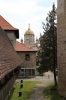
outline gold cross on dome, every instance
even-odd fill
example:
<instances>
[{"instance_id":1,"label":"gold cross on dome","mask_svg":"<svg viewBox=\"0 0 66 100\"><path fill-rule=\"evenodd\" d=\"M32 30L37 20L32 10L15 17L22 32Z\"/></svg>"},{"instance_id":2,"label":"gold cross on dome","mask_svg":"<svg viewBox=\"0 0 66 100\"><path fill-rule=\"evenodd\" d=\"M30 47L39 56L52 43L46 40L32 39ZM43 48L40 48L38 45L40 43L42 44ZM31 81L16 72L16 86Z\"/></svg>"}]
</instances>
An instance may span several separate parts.
<instances>
[{"instance_id":1,"label":"gold cross on dome","mask_svg":"<svg viewBox=\"0 0 66 100\"><path fill-rule=\"evenodd\" d=\"M28 25L28 29L30 29L30 22Z\"/></svg>"}]
</instances>

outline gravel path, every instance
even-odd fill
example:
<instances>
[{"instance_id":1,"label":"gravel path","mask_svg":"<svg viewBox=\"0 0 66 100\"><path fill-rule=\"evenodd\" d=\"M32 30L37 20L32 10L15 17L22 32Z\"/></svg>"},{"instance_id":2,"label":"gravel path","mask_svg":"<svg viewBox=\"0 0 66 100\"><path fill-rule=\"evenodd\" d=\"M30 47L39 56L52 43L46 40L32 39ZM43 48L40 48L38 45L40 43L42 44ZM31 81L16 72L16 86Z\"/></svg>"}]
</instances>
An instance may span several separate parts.
<instances>
[{"instance_id":1,"label":"gravel path","mask_svg":"<svg viewBox=\"0 0 66 100\"><path fill-rule=\"evenodd\" d=\"M44 100L43 94L44 86L39 84L37 84L35 90L34 88L33 94L32 94L30 99L27 100Z\"/></svg>"},{"instance_id":2,"label":"gravel path","mask_svg":"<svg viewBox=\"0 0 66 100\"><path fill-rule=\"evenodd\" d=\"M39 78L37 79L43 83L41 84L37 84L36 87L35 87L33 92L30 98L30 99L27 100L44 100L43 92L44 88L50 84L53 80L54 79L46 79L42 80L44 79L40 80ZM37 80L36 79L36 81L37 81Z\"/></svg>"}]
</instances>

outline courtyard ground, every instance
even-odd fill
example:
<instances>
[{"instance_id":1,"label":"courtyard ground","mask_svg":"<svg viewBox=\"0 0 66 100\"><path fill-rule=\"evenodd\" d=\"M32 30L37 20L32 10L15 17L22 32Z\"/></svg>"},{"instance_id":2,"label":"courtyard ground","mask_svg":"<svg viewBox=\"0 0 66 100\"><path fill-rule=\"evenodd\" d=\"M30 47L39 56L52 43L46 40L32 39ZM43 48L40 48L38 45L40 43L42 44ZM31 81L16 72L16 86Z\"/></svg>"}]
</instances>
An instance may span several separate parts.
<instances>
[{"instance_id":1,"label":"courtyard ground","mask_svg":"<svg viewBox=\"0 0 66 100\"><path fill-rule=\"evenodd\" d=\"M50 84L52 81L53 83L53 80L47 79L45 80L40 84L37 84L33 92L33 94L32 94L30 99L27 100L44 100L44 95L43 94L44 88Z\"/></svg>"},{"instance_id":2,"label":"courtyard ground","mask_svg":"<svg viewBox=\"0 0 66 100\"><path fill-rule=\"evenodd\" d=\"M23 81L40 81L42 83L40 84L36 84L36 87L35 87L31 96L30 99L27 100L44 100L44 95L43 94L44 88L50 84L52 81L53 83L53 76L50 75L48 78L48 74L44 76L37 76L34 78L30 78L26 79L28 78L23 79ZM15 81L20 81L20 79L18 79Z\"/></svg>"}]
</instances>

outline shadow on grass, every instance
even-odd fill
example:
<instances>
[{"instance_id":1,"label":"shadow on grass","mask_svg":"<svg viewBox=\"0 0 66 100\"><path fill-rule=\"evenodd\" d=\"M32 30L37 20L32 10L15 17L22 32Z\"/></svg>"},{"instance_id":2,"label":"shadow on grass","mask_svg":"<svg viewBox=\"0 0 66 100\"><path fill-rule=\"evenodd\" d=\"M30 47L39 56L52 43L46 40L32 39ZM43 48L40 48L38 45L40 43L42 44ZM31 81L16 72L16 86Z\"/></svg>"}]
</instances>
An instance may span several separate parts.
<instances>
[{"instance_id":1,"label":"shadow on grass","mask_svg":"<svg viewBox=\"0 0 66 100\"><path fill-rule=\"evenodd\" d=\"M40 82L36 82L32 81L34 82L30 81L24 81L23 84L23 88L20 88L20 83L16 83L15 82L14 87L8 99L9 100L26 100L30 98L31 94L32 94L35 87L37 83L41 83ZM22 92L22 93L21 97L18 97L18 93L19 91Z\"/></svg>"},{"instance_id":2,"label":"shadow on grass","mask_svg":"<svg viewBox=\"0 0 66 100\"><path fill-rule=\"evenodd\" d=\"M16 100L22 100L23 97L23 100L26 100L26 98L29 99L31 94L32 94L33 91L31 90L29 91L23 91L23 96L20 97ZM13 99L14 100L14 98L12 98L13 95L15 91L15 90L14 86L13 88L10 95L8 96L8 100L12 100Z\"/></svg>"},{"instance_id":3,"label":"shadow on grass","mask_svg":"<svg viewBox=\"0 0 66 100\"><path fill-rule=\"evenodd\" d=\"M48 100L66 100L66 99L60 98L58 94L57 87L56 87L52 85L49 86L45 88L43 94L44 92L44 98Z\"/></svg>"}]
</instances>

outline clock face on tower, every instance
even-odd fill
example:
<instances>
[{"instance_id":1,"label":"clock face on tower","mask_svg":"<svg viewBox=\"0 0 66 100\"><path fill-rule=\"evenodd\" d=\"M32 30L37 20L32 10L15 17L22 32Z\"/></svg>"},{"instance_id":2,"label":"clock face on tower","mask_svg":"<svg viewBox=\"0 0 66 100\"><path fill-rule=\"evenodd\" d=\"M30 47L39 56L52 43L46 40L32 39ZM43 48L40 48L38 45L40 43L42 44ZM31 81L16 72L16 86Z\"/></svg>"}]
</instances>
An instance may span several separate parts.
<instances>
[{"instance_id":1,"label":"clock face on tower","mask_svg":"<svg viewBox=\"0 0 66 100\"><path fill-rule=\"evenodd\" d=\"M58 5L57 14L63 13L64 11L65 4L65 0L58 0Z\"/></svg>"}]
</instances>

